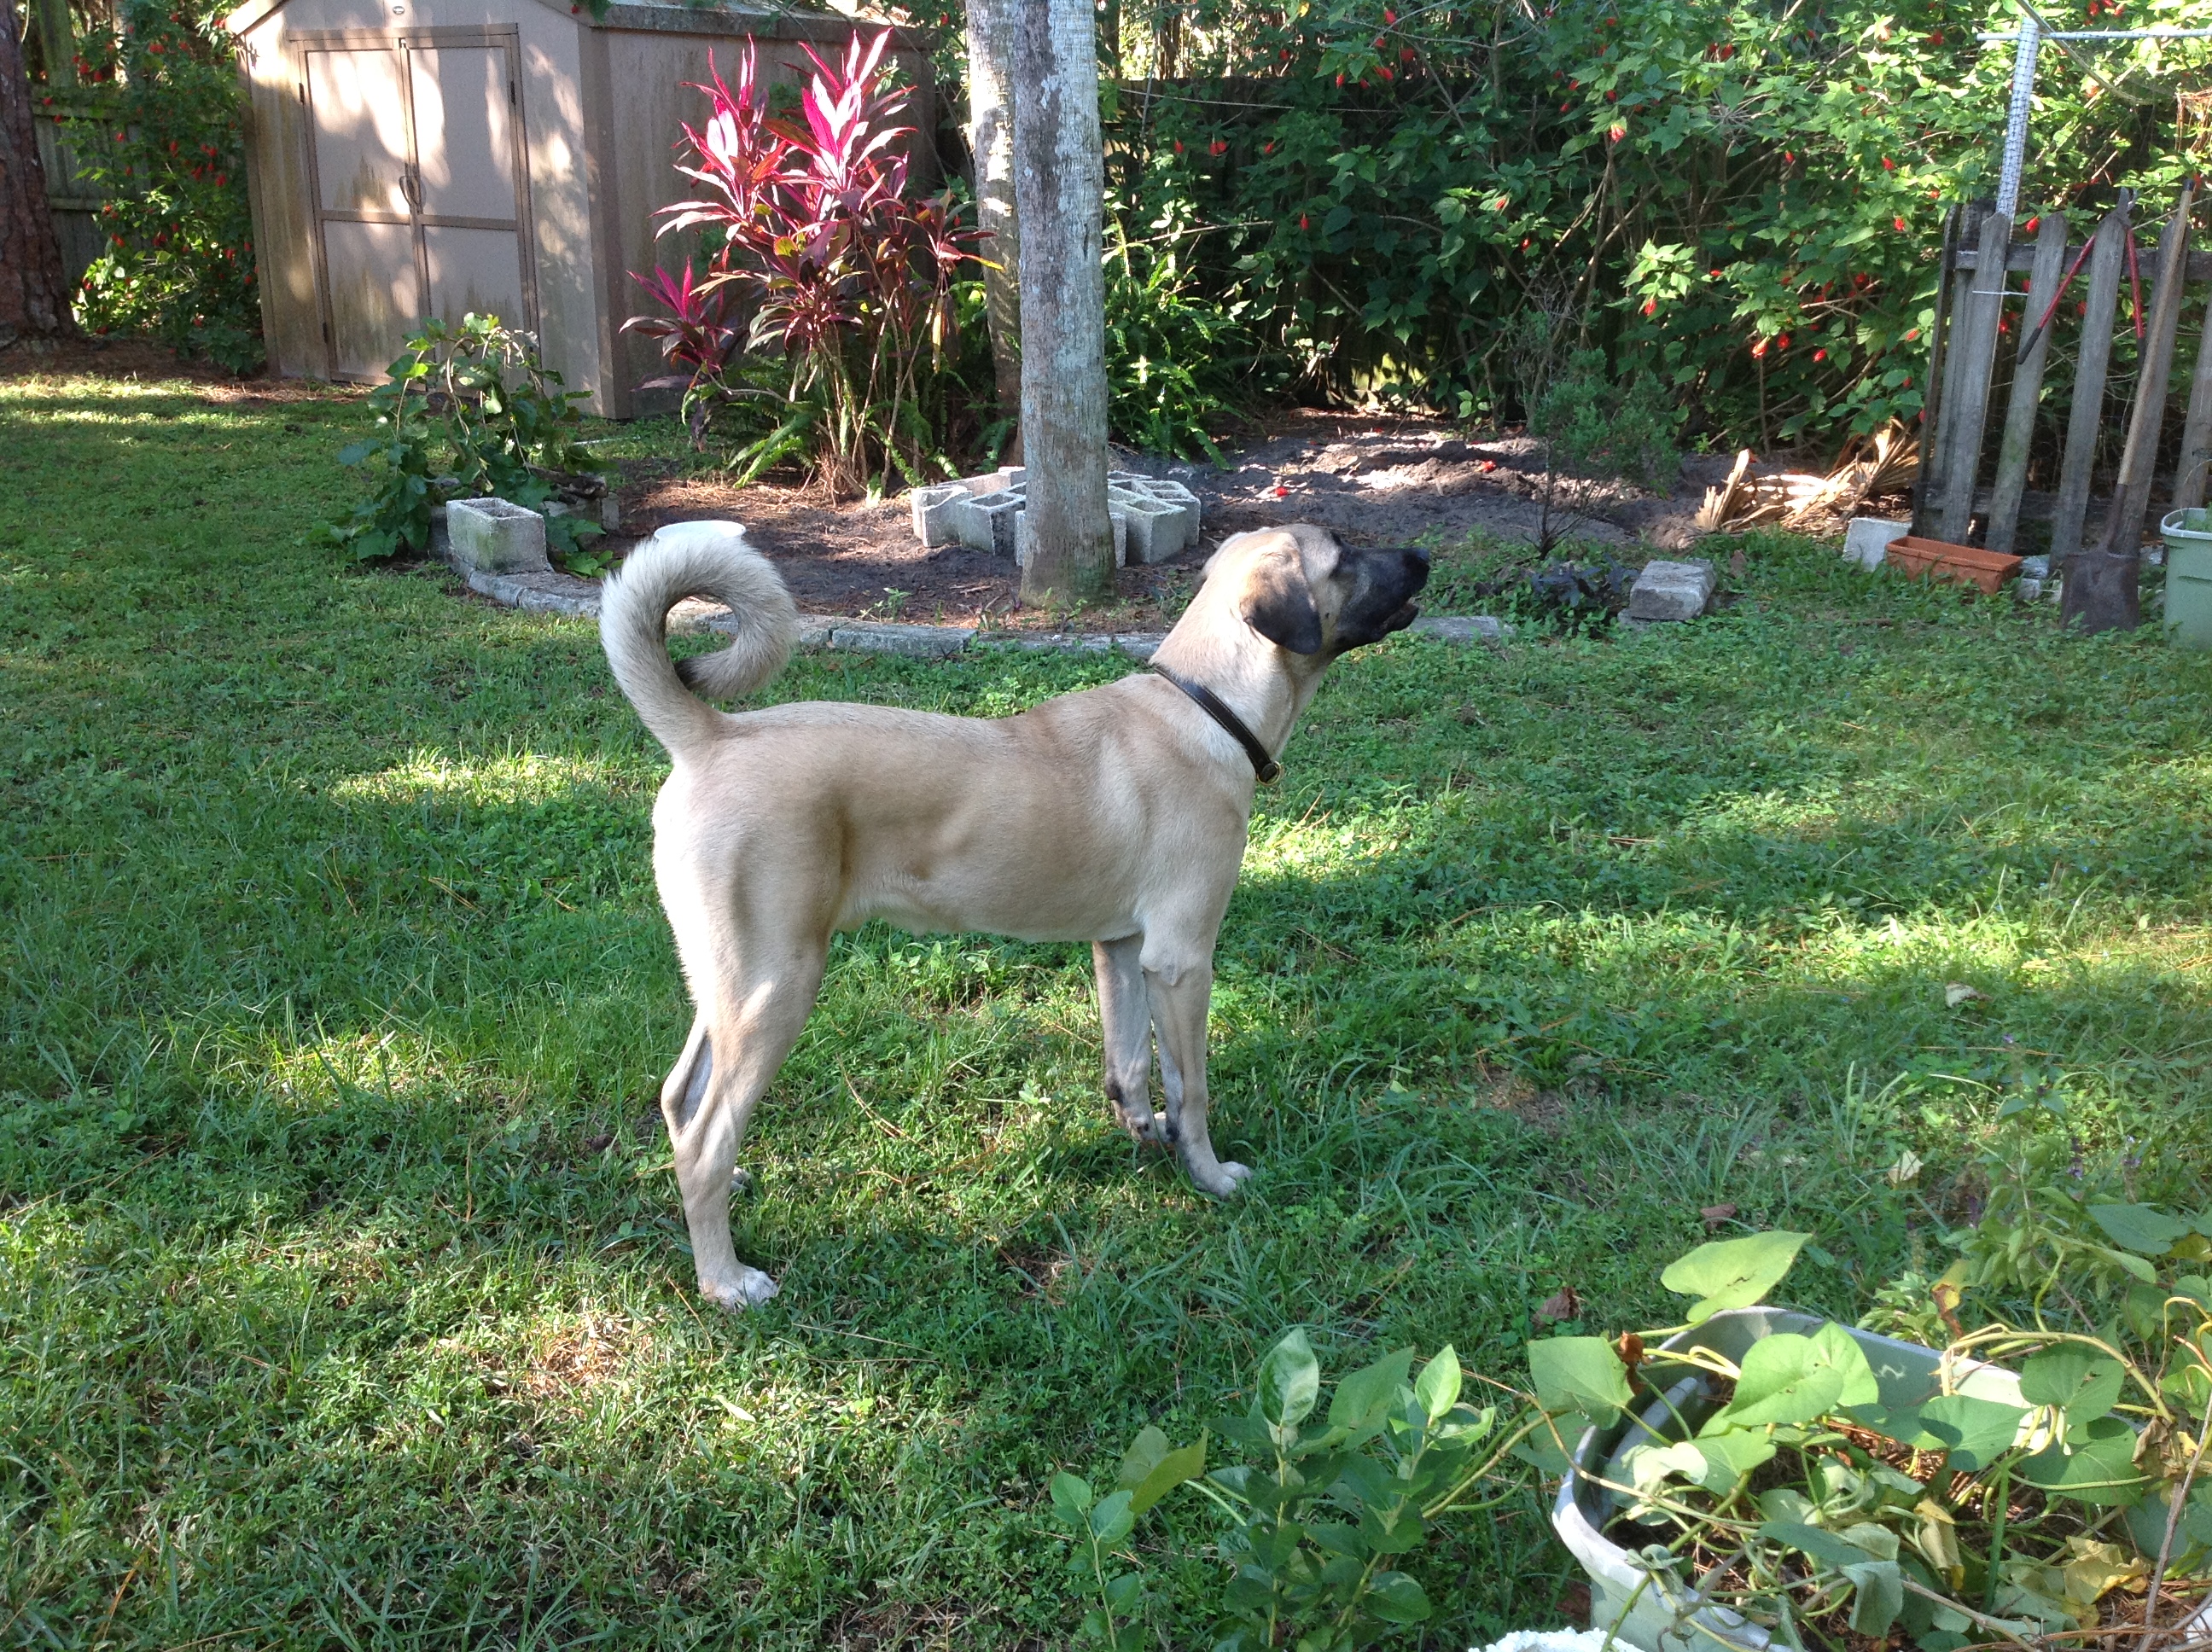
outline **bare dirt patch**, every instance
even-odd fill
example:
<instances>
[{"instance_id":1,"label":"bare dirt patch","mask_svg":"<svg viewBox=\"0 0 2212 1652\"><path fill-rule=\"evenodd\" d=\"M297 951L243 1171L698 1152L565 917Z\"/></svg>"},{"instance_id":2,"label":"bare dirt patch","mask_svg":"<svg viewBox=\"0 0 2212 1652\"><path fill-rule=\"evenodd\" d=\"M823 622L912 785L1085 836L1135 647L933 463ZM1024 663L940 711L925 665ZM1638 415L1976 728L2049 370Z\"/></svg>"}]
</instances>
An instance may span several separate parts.
<instances>
[{"instance_id":1,"label":"bare dirt patch","mask_svg":"<svg viewBox=\"0 0 2212 1652\"><path fill-rule=\"evenodd\" d=\"M1075 622L1100 629L1155 629L1178 608L1205 559L1229 534L1297 522L1319 523L1350 544L1459 543L1474 534L1534 543L1543 519L1544 460L1541 444L1517 432L1479 438L1442 421L1291 408L1273 416L1219 468L1115 450L1116 466L1186 483L1204 502L1201 542L1173 562L1120 571L1116 602ZM906 499L834 504L811 491L769 481L741 488L659 461L631 462L619 489L625 534L642 535L670 522L720 518L744 523L756 545L778 564L804 610L860 616L1046 628L1069 623L1069 616L1017 609L1017 573L1007 562L957 546L927 550L914 537ZM1726 473L1726 461L1692 460L1673 496L1657 495L1625 482L1597 479L1574 483L1570 509L1554 502L1553 524L1570 538L1613 547L1669 550L1687 543L1702 488Z\"/></svg>"}]
</instances>

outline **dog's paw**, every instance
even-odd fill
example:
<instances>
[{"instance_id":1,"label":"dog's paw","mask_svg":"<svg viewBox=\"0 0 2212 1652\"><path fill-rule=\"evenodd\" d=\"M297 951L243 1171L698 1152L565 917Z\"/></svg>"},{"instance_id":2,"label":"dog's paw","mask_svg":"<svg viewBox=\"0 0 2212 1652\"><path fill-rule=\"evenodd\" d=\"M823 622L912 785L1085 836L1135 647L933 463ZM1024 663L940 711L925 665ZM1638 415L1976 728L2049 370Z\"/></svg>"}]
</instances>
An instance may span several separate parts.
<instances>
[{"instance_id":1,"label":"dog's paw","mask_svg":"<svg viewBox=\"0 0 2212 1652\"><path fill-rule=\"evenodd\" d=\"M1237 1195L1243 1185L1254 1174L1252 1168L1240 1162L1219 1162L1216 1167L1216 1174L1201 1183L1203 1189L1218 1199L1228 1199Z\"/></svg>"},{"instance_id":2,"label":"dog's paw","mask_svg":"<svg viewBox=\"0 0 2212 1652\"><path fill-rule=\"evenodd\" d=\"M740 1265L734 1278L712 1282L701 1280L701 1293L723 1309L738 1313L748 1308L763 1304L778 1294L779 1287L768 1274Z\"/></svg>"},{"instance_id":3,"label":"dog's paw","mask_svg":"<svg viewBox=\"0 0 2212 1652\"><path fill-rule=\"evenodd\" d=\"M1164 1115L1147 1110L1139 1113L1128 1110L1117 1102L1115 1108L1115 1122L1138 1145L1163 1145L1168 1141Z\"/></svg>"}]
</instances>

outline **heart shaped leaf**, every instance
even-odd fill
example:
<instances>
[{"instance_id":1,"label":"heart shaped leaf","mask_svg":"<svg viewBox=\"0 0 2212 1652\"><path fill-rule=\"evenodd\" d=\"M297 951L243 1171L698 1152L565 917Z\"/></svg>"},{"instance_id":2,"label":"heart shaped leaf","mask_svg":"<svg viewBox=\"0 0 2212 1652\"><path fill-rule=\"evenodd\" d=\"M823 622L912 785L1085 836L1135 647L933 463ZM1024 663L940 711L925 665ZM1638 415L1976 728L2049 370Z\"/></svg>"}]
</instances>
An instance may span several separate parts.
<instances>
[{"instance_id":1,"label":"heart shaped leaf","mask_svg":"<svg viewBox=\"0 0 2212 1652\"><path fill-rule=\"evenodd\" d=\"M1717 1312L1758 1304L1788 1272L1810 1236L1800 1233L1771 1231L1703 1245L1670 1265L1662 1274L1662 1283L1668 1290L1699 1297L1688 1312L1689 1323L1699 1323Z\"/></svg>"}]
</instances>

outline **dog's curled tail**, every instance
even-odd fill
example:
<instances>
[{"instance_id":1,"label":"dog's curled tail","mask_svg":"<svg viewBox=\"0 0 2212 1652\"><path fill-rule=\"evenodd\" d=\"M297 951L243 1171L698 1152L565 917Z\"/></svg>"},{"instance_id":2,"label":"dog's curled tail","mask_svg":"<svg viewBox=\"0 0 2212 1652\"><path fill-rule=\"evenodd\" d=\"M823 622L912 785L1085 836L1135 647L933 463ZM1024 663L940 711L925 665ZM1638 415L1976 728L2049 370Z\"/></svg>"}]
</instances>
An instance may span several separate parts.
<instances>
[{"instance_id":1,"label":"dog's curled tail","mask_svg":"<svg viewBox=\"0 0 2212 1652\"><path fill-rule=\"evenodd\" d=\"M746 544L743 528L733 522L685 524L664 529L636 549L605 585L601 609L602 642L617 683L652 733L679 761L716 740L726 725L725 716L699 696L725 700L747 694L774 676L788 660L797 627L796 607L784 581L768 561ZM666 616L678 601L693 594L727 604L735 620L733 640L728 648L672 662L665 642Z\"/></svg>"}]
</instances>

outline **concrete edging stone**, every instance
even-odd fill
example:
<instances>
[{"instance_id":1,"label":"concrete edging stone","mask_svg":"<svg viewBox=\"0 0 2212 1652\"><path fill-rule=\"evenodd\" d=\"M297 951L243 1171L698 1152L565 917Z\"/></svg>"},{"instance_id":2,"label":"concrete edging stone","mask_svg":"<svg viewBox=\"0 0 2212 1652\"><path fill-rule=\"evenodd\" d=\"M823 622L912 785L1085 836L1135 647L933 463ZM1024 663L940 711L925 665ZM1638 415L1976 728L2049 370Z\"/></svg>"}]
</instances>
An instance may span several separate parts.
<instances>
[{"instance_id":1,"label":"concrete edging stone","mask_svg":"<svg viewBox=\"0 0 2212 1652\"><path fill-rule=\"evenodd\" d=\"M1027 652L1121 652L1139 660L1149 660L1166 635L1160 632L1090 633L985 630L981 628L847 619L842 616L801 613L795 642L799 647L882 653L920 659L946 659L973 647L1006 647ZM506 607L584 620L599 616L599 584L553 570L504 574L454 567L471 591ZM1408 633L1455 644L1501 641L1512 629L1490 616L1419 618ZM691 598L678 604L669 616L668 629L674 634L732 633L736 624L727 608Z\"/></svg>"}]
</instances>

